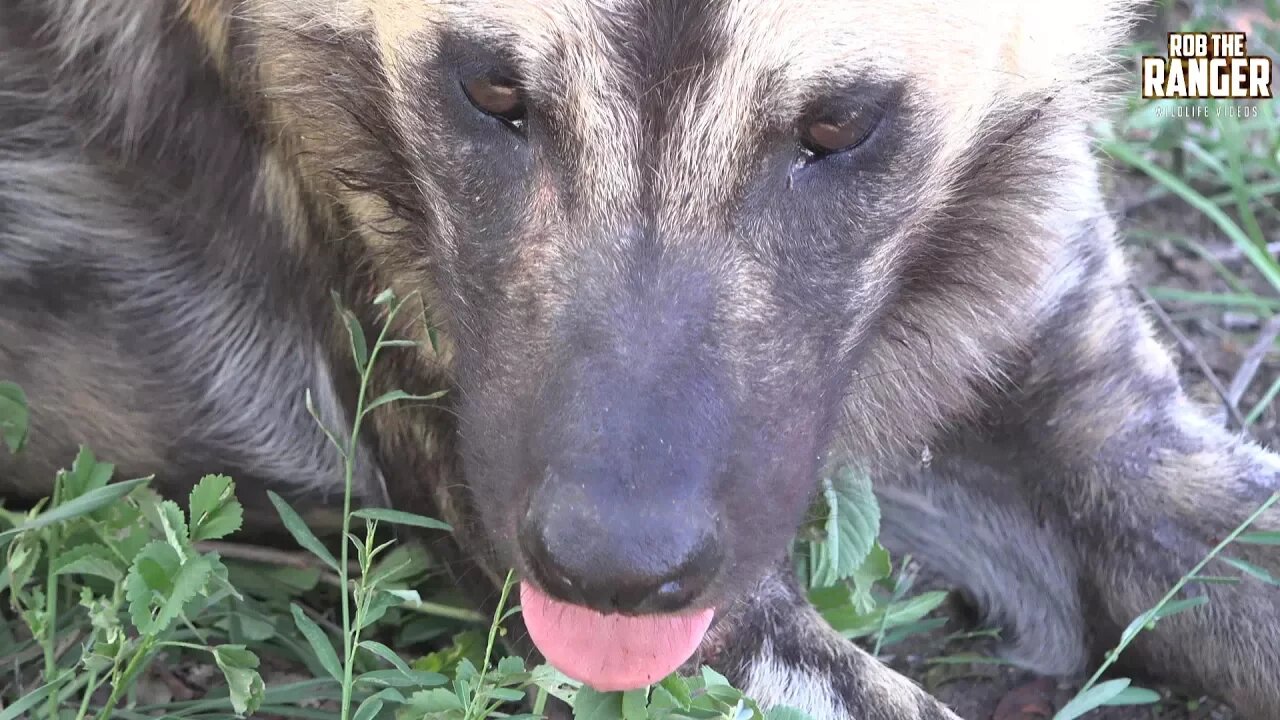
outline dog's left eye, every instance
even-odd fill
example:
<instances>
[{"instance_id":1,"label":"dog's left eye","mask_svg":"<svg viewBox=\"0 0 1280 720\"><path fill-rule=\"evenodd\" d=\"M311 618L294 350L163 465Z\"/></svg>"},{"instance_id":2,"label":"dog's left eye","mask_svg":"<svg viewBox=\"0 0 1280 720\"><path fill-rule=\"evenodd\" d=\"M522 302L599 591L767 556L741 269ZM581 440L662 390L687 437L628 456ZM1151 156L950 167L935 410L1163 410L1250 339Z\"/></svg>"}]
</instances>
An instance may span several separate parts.
<instances>
[{"instance_id":1,"label":"dog's left eye","mask_svg":"<svg viewBox=\"0 0 1280 720\"><path fill-rule=\"evenodd\" d=\"M810 123L803 129L801 144L805 151L815 157L820 157L848 151L862 144L870 135L876 124L875 115L858 113L839 121L822 120Z\"/></svg>"},{"instance_id":2,"label":"dog's left eye","mask_svg":"<svg viewBox=\"0 0 1280 720\"><path fill-rule=\"evenodd\" d=\"M527 112L522 92L514 81L506 78L483 76L465 80L462 84L463 90L472 104L481 111L499 119L516 129L520 129L524 123Z\"/></svg>"}]
</instances>

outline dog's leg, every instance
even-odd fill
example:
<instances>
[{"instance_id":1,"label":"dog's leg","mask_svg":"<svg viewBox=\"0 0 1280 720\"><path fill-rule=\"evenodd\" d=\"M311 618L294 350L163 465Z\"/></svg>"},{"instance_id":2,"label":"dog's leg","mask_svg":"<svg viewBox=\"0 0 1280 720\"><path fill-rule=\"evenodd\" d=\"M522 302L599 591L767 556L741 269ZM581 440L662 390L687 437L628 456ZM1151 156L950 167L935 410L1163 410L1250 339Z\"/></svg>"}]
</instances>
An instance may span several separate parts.
<instances>
[{"instance_id":1,"label":"dog's leg","mask_svg":"<svg viewBox=\"0 0 1280 720\"><path fill-rule=\"evenodd\" d=\"M803 596L789 570L782 570L766 578L749 597L744 598L714 626L704 659L765 708L784 704L808 713L817 720L956 720L957 716L902 675L897 674L830 628Z\"/></svg>"},{"instance_id":2,"label":"dog's leg","mask_svg":"<svg viewBox=\"0 0 1280 720\"><path fill-rule=\"evenodd\" d=\"M1012 370L1006 394L992 401L993 413L977 428L938 441L929 464L879 478L889 544L922 556L978 601L990 618L1005 624L1012 657L1043 672L1079 672L1113 646L1128 623L1156 603L1221 540L1280 488L1280 458L1213 422L1185 396L1169 354L1157 342L1128 286L1119 250L1106 234L1081 238L1062 277L1076 278L1047 300L1027 357ZM1201 574L1242 578L1238 584L1190 583L1177 598L1206 597L1209 603L1160 621L1153 631L1142 633L1125 654L1128 672L1147 673L1225 698L1249 718L1274 718L1280 701L1280 591L1217 559ZM1280 576L1280 549L1256 545L1234 545L1225 552ZM1280 529L1280 509L1262 515L1255 530Z\"/></svg>"}]
</instances>

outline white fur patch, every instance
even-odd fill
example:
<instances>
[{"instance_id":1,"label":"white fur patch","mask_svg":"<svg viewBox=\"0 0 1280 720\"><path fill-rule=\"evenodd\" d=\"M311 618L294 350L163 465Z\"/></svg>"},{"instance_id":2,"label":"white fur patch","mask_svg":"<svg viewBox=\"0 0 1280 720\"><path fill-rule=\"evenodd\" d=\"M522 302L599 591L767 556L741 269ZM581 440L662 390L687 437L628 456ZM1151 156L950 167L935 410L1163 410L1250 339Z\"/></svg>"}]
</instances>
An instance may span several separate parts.
<instances>
[{"instance_id":1,"label":"white fur patch","mask_svg":"<svg viewBox=\"0 0 1280 720\"><path fill-rule=\"evenodd\" d=\"M849 720L849 714L831 686L820 675L804 673L779 661L774 655L771 643L766 639L748 673L744 690L764 707L784 705L804 711L815 720Z\"/></svg>"}]
</instances>

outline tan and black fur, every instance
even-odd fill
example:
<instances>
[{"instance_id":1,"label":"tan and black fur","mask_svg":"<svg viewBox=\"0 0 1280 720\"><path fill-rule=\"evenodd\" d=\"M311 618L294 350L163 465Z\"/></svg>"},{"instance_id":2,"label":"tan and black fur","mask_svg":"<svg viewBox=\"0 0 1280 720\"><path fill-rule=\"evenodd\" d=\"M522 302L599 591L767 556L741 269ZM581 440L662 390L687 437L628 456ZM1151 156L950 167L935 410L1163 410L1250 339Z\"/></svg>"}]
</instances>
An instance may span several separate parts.
<instances>
[{"instance_id":1,"label":"tan and black fur","mask_svg":"<svg viewBox=\"0 0 1280 720\"><path fill-rule=\"evenodd\" d=\"M426 319L440 328L439 347L388 354L378 389L451 390L445 406L390 407L373 414L359 484L364 499L447 516L458 529L455 556L497 579L509 566L540 582L528 539L594 549L569 559L587 580L628 588L611 547L647 547L641 566L711 537L706 583L678 599L721 608L701 655L766 703L788 703L822 718L950 718L949 711L825 627L784 571L784 555L827 458L852 454L875 471L889 545L927 559L1006 629L1009 657L1043 673L1070 674L1094 664L1120 631L1280 485L1280 459L1209 421L1180 390L1173 363L1126 288L1127 270L1101 199L1086 126L1105 111L1112 55L1135 8L1132 2L622 0L0 0L0 377L21 383L34 403L31 445L0 472L36 493L84 442L129 473L155 473L178 488L207 472L231 472L254 500L268 487L316 498L336 491L336 459L302 404L306 388L332 427L347 422L355 394L345 340L327 297L332 288L375 329L379 289L421 297L423 308L395 332L422 338ZM1213 602L1139 637L1125 659L1143 672L1224 697L1249 718L1271 718L1280 700L1280 593L1248 578L1238 586L1192 585ZM511 128L469 106L457 79L498 70L516 76L530 110L524 126ZM798 131L833 112L874 119L867 141L846 153L811 158L797 147ZM1245 559L1280 572L1280 557L1242 548ZM625 599L569 586L591 605Z\"/></svg>"}]
</instances>

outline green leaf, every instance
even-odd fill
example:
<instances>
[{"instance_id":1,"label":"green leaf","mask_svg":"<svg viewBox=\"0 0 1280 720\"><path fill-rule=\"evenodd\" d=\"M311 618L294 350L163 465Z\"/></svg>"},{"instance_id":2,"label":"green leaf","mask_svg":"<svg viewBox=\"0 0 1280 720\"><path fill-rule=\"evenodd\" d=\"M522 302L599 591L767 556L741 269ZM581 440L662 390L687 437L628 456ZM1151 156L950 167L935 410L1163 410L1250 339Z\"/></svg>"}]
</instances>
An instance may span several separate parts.
<instances>
[{"instance_id":1,"label":"green leaf","mask_svg":"<svg viewBox=\"0 0 1280 720\"><path fill-rule=\"evenodd\" d=\"M294 618L295 624L307 640L321 665L336 680L341 682L343 677L343 669L334 648L325 632L313 621L309 618L297 604L291 603L290 607Z\"/></svg>"},{"instance_id":2,"label":"green leaf","mask_svg":"<svg viewBox=\"0 0 1280 720\"><path fill-rule=\"evenodd\" d=\"M1252 532L1239 535L1236 541L1240 543L1273 546L1280 546L1280 532Z\"/></svg>"},{"instance_id":3,"label":"green leaf","mask_svg":"<svg viewBox=\"0 0 1280 720\"><path fill-rule=\"evenodd\" d=\"M203 592L213 571L213 564L209 557L195 555L183 561L172 546L162 541L157 540L146 546L135 559L125 580L125 594L128 601L131 620L141 634L155 636L167 630L193 600Z\"/></svg>"},{"instance_id":4,"label":"green leaf","mask_svg":"<svg viewBox=\"0 0 1280 720\"><path fill-rule=\"evenodd\" d=\"M159 506L158 520L166 541L180 557L185 558L189 551L189 535L184 515L178 505L170 500L165 500Z\"/></svg>"},{"instance_id":5,"label":"green leaf","mask_svg":"<svg viewBox=\"0 0 1280 720\"><path fill-rule=\"evenodd\" d=\"M446 689L439 688L417 692L410 697L409 706L413 712L422 714L445 713L452 711L462 711L464 707L458 696Z\"/></svg>"},{"instance_id":6,"label":"green leaf","mask_svg":"<svg viewBox=\"0 0 1280 720\"><path fill-rule=\"evenodd\" d=\"M64 503L106 486L114 472L114 465L107 463L99 463L90 449L81 445L70 472L62 471L58 472L58 481L61 487L60 500Z\"/></svg>"},{"instance_id":7,"label":"green leaf","mask_svg":"<svg viewBox=\"0 0 1280 720\"><path fill-rule=\"evenodd\" d=\"M55 575L81 574L102 577L113 582L119 582L124 576L124 571L117 565L114 557L105 546L93 543L87 543L62 552L53 563L53 571Z\"/></svg>"},{"instance_id":8,"label":"green leaf","mask_svg":"<svg viewBox=\"0 0 1280 720\"><path fill-rule=\"evenodd\" d=\"M338 562L306 525L304 520L278 495L273 491L268 491L269 498L279 514L284 525L300 546L306 549L323 561L336 571L339 569Z\"/></svg>"},{"instance_id":9,"label":"green leaf","mask_svg":"<svg viewBox=\"0 0 1280 720\"><path fill-rule=\"evenodd\" d=\"M366 672L354 679L359 683L369 683L381 686L404 688L420 688L444 685L447 681L446 677L438 673L409 669L403 672L397 669L385 669Z\"/></svg>"},{"instance_id":10,"label":"green leaf","mask_svg":"<svg viewBox=\"0 0 1280 720\"><path fill-rule=\"evenodd\" d=\"M526 696L523 691L512 688L503 688L499 687L489 689L486 694L489 698L498 700L509 703L520 702L524 701Z\"/></svg>"},{"instance_id":11,"label":"green leaf","mask_svg":"<svg viewBox=\"0 0 1280 720\"><path fill-rule=\"evenodd\" d=\"M673 674L660 681L659 686L671 694L682 709L688 709L692 701L692 693L687 681L677 675Z\"/></svg>"},{"instance_id":12,"label":"green leaf","mask_svg":"<svg viewBox=\"0 0 1280 720\"><path fill-rule=\"evenodd\" d=\"M264 683L256 669L259 664L258 656L241 645L221 645L212 649L215 661L223 673L227 683L233 708L237 714L244 715L256 712L261 705L265 691Z\"/></svg>"},{"instance_id":13,"label":"green leaf","mask_svg":"<svg viewBox=\"0 0 1280 720\"><path fill-rule=\"evenodd\" d=\"M1258 566L1248 562L1234 558L1223 556L1220 559L1247 574L1265 583L1273 585L1280 585L1280 581L1266 570Z\"/></svg>"},{"instance_id":14,"label":"green leaf","mask_svg":"<svg viewBox=\"0 0 1280 720\"><path fill-rule=\"evenodd\" d=\"M369 520L373 520L428 529L442 530L452 532L452 526L440 520L412 513L384 508L365 508L353 512L351 516Z\"/></svg>"},{"instance_id":15,"label":"green leaf","mask_svg":"<svg viewBox=\"0 0 1280 720\"><path fill-rule=\"evenodd\" d=\"M358 707L352 716L353 720L373 720L382 709L384 704L383 699L376 694L365 699Z\"/></svg>"},{"instance_id":16,"label":"green leaf","mask_svg":"<svg viewBox=\"0 0 1280 720\"><path fill-rule=\"evenodd\" d=\"M1127 678L1120 678L1101 683L1078 695L1069 702L1054 716L1053 720L1075 720L1090 711L1103 706L1119 695L1131 684L1131 680Z\"/></svg>"},{"instance_id":17,"label":"green leaf","mask_svg":"<svg viewBox=\"0 0 1280 720\"><path fill-rule=\"evenodd\" d=\"M1165 618L1177 614L1188 611L1197 607L1207 604L1209 600L1208 596L1202 595L1171 601L1153 612L1150 617L1152 621Z\"/></svg>"},{"instance_id":18,"label":"green leaf","mask_svg":"<svg viewBox=\"0 0 1280 720\"><path fill-rule=\"evenodd\" d=\"M411 671L406 662L394 651L382 643L370 640L364 640L359 643L359 647L366 649L393 665L397 670L406 675Z\"/></svg>"},{"instance_id":19,"label":"green leaf","mask_svg":"<svg viewBox=\"0 0 1280 720\"><path fill-rule=\"evenodd\" d=\"M11 454L16 454L22 449L29 431L29 407L24 391L15 383L5 381L0 383L0 435Z\"/></svg>"},{"instance_id":20,"label":"green leaf","mask_svg":"<svg viewBox=\"0 0 1280 720\"><path fill-rule=\"evenodd\" d=\"M588 686L583 686L577 693L573 709L574 720L618 720L622 717L623 709L623 693L615 692L604 693L596 691Z\"/></svg>"},{"instance_id":21,"label":"green leaf","mask_svg":"<svg viewBox=\"0 0 1280 720\"><path fill-rule=\"evenodd\" d=\"M196 542L222 538L240 529L243 521L243 510L234 493L235 489L233 481L225 475L205 475L192 490L189 499L190 515L191 519L190 540Z\"/></svg>"},{"instance_id":22,"label":"green leaf","mask_svg":"<svg viewBox=\"0 0 1280 720\"><path fill-rule=\"evenodd\" d=\"M370 589L369 594L366 598L367 606L361 608L363 615L359 626L361 630L372 625L380 620L390 608L399 605L400 601L394 594L376 589Z\"/></svg>"},{"instance_id":23,"label":"green leaf","mask_svg":"<svg viewBox=\"0 0 1280 720\"><path fill-rule=\"evenodd\" d=\"M647 714L648 691L644 688L643 688L623 692L621 707L623 720L647 720Z\"/></svg>"},{"instance_id":24,"label":"green leaf","mask_svg":"<svg viewBox=\"0 0 1280 720\"><path fill-rule=\"evenodd\" d=\"M822 480L829 513L825 524L826 540L813 543L811 584L818 587L834 585L857 572L871 551L879 532L880 512L869 475L852 466L846 465L838 468L834 475Z\"/></svg>"},{"instance_id":25,"label":"green leaf","mask_svg":"<svg viewBox=\"0 0 1280 720\"><path fill-rule=\"evenodd\" d=\"M375 305L383 305L391 303L395 298L395 292L389 288L382 291L374 298L373 303Z\"/></svg>"},{"instance_id":26,"label":"green leaf","mask_svg":"<svg viewBox=\"0 0 1280 720\"><path fill-rule=\"evenodd\" d=\"M447 391L439 391L431 393L427 395L413 395L398 389L386 392L374 400L366 407L365 412L369 412L378 407L392 402L409 400L412 401L427 401L439 399L447 394Z\"/></svg>"},{"instance_id":27,"label":"green leaf","mask_svg":"<svg viewBox=\"0 0 1280 720\"><path fill-rule=\"evenodd\" d=\"M524 659L518 656L505 656L497 662L496 673L501 677L510 676L523 673L526 671Z\"/></svg>"},{"instance_id":28,"label":"green leaf","mask_svg":"<svg viewBox=\"0 0 1280 720\"><path fill-rule=\"evenodd\" d=\"M892 572L892 564L889 552L877 542L859 567L851 576L853 587L852 602L856 610L861 613L868 613L874 611L876 604L872 591L875 584L890 577Z\"/></svg>"},{"instance_id":29,"label":"green leaf","mask_svg":"<svg viewBox=\"0 0 1280 720\"><path fill-rule=\"evenodd\" d=\"M349 336L354 359L358 371L363 374L367 368L369 357L367 341L363 328L354 314L342 308L341 313Z\"/></svg>"},{"instance_id":30,"label":"green leaf","mask_svg":"<svg viewBox=\"0 0 1280 720\"><path fill-rule=\"evenodd\" d=\"M141 485L149 482L150 477L111 484L91 491L66 503L60 504L46 512L40 514L19 526L0 533L0 539L8 538L20 533L48 526L85 515L114 503Z\"/></svg>"},{"instance_id":31,"label":"green leaf","mask_svg":"<svg viewBox=\"0 0 1280 720\"><path fill-rule=\"evenodd\" d=\"M1124 706L1154 704L1161 701L1162 697L1159 693L1152 690L1133 686L1129 686L1103 704L1110 706Z\"/></svg>"}]
</instances>

